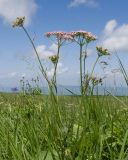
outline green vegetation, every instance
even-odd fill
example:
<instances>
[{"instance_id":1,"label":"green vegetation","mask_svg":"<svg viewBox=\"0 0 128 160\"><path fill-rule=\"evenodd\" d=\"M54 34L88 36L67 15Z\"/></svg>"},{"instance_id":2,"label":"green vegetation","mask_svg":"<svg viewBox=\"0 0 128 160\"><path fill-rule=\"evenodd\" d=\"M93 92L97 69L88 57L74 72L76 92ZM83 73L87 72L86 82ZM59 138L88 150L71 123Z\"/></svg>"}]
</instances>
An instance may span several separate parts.
<instances>
[{"instance_id":1,"label":"green vegetation","mask_svg":"<svg viewBox=\"0 0 128 160\"><path fill-rule=\"evenodd\" d=\"M53 74L51 78L47 75L47 70L42 63L33 40L24 26L25 17L18 17L12 26L22 28L29 40L34 50L38 60L41 72L47 83L49 91L47 95L42 95L42 92L39 86L39 78L33 79L30 83L23 78L21 81L21 88L22 92L18 94L0 94L0 160L128 160L128 97L116 97L109 94L108 96L93 96L94 88L102 84L102 78L93 77L93 73L97 63L102 56L110 56L108 49L100 47L96 47L98 54L97 58L90 71L86 71L87 45L97 39L89 32L84 31L62 32L50 32L46 33L47 38L54 37L57 42L57 53L49 57L50 60L54 68ZM60 48L69 41L78 45L80 50L80 86L81 96L58 96L57 83L57 70L60 54ZM125 81L128 87L128 76L119 57L117 56L118 61L120 66L120 70L124 77ZM102 61L103 65L107 65L107 62Z\"/></svg>"},{"instance_id":2,"label":"green vegetation","mask_svg":"<svg viewBox=\"0 0 128 160\"><path fill-rule=\"evenodd\" d=\"M87 96L83 97L67 96L61 96L57 97L57 101L51 100L52 97L48 96L32 95L10 94L0 94L0 160L128 160L128 109L126 104L128 104L128 97L120 97L116 98L109 96L92 96L94 97Z\"/></svg>"}]
</instances>

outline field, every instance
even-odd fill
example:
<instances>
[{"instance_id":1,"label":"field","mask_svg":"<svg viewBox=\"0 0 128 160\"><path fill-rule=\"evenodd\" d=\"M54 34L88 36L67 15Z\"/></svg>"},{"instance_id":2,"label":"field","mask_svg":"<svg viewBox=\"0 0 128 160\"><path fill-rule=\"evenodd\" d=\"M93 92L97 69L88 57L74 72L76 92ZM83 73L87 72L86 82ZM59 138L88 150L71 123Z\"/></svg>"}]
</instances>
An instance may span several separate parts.
<instances>
[{"instance_id":1,"label":"field","mask_svg":"<svg viewBox=\"0 0 128 160\"><path fill-rule=\"evenodd\" d=\"M84 96L83 98L79 96L58 96L56 101L53 100L51 96L47 96L14 94L1 93L0 96L0 160L128 160L128 97L96 96Z\"/></svg>"},{"instance_id":2,"label":"field","mask_svg":"<svg viewBox=\"0 0 128 160\"><path fill-rule=\"evenodd\" d=\"M62 31L48 32L44 35L49 39L54 40L56 49L55 53L50 54L52 55L47 55L47 60L48 64L46 66L40 56L39 48L36 47L34 40L30 35L24 23L25 21L25 17L17 17L13 24L13 28L20 27L26 35L31 45L36 56L41 73L48 86L48 95L43 95L40 86L40 77L32 78L29 82L24 75L20 81L21 88L21 92L12 94L2 93L0 95L0 160L128 160L128 97L125 96L119 97L113 95L107 91L107 95L101 96L97 93L94 97L96 87L102 86L104 83L104 79L109 78L111 82L112 80L109 76L114 76L113 88L117 88L116 84L115 73L119 73L123 78L126 85L128 86L128 76L121 59L119 58L117 53L115 53L119 67L113 70L107 61L101 58L105 56L109 61L111 54L108 49L101 46L96 46L96 56L88 71L86 60L88 56L87 51L88 44L97 40L97 37L91 33L83 30L66 32ZM79 82L80 96L77 96L68 89L67 89L73 96L58 96L58 74L67 71L67 68L58 71L63 65L60 63L61 57L60 58L61 48L72 43L79 47L79 72L77 74L79 73ZM111 69L109 75L105 74L100 76L95 75L95 69L98 64L104 73L108 72L107 68ZM18 88L12 88L12 92L17 92ZM48 72L49 67L53 67Z\"/></svg>"},{"instance_id":3,"label":"field","mask_svg":"<svg viewBox=\"0 0 128 160\"><path fill-rule=\"evenodd\" d=\"M21 0L0 0L0 61L0 155L0 160L128 160L128 13L128 1L94 0Z\"/></svg>"}]
</instances>

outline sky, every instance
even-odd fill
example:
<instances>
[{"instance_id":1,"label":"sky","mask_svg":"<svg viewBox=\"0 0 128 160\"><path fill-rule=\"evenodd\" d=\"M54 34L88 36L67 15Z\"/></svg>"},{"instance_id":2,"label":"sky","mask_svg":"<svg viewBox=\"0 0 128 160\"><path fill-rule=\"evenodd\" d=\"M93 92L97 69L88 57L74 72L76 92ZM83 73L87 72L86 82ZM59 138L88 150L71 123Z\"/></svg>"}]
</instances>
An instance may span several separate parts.
<instances>
[{"instance_id":1,"label":"sky","mask_svg":"<svg viewBox=\"0 0 128 160\"><path fill-rule=\"evenodd\" d=\"M70 31L85 30L91 32L99 38L96 42L90 44L88 48L88 55L86 63L87 65L88 74L97 56L95 46L100 45L104 47L109 49L111 56L102 58L95 69L94 75L98 77L106 77L104 81L106 85L112 85L116 82L118 86L123 85L124 83L122 76L119 70L119 65L115 53L117 53L126 69L127 69L128 65L127 61L128 57L128 16L127 11L128 1L126 0L65 0L0 0L0 87L15 87L20 85L20 80L23 76L30 81L33 77L40 76L42 85L46 85L46 83L42 77L40 73L38 62L35 55L33 50L26 36L21 28L12 28L12 23L16 17L21 16L26 16L25 26L33 39L36 46L43 64L46 68L49 76L53 73L53 67L48 61L48 56L56 53L56 48L55 41L50 40L44 36L45 33L51 31ZM61 52L60 61L58 67L58 84L63 85L79 85L79 50L78 46L74 44L63 46ZM103 69L103 66L100 62L105 61L110 65Z\"/></svg>"}]
</instances>

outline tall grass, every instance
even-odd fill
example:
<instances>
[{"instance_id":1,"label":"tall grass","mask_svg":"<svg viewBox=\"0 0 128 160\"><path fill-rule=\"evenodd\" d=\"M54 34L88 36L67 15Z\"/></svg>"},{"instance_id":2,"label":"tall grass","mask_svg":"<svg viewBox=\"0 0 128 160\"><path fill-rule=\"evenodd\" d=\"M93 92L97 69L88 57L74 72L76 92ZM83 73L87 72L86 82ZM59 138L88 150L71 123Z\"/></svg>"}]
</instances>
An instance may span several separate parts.
<instances>
[{"instance_id":1,"label":"tall grass","mask_svg":"<svg viewBox=\"0 0 128 160\"><path fill-rule=\"evenodd\" d=\"M93 97L85 97L81 102L81 97L74 97L59 96L57 103L52 103L55 101L51 101L51 97L43 96L35 96L5 95L1 95L0 118L0 159L3 160L48 160L105 160L127 160L128 158L128 110L123 108L122 104L111 97L112 96L104 97L99 96ZM128 103L128 99L121 98L121 101L125 100L125 103Z\"/></svg>"}]
</instances>

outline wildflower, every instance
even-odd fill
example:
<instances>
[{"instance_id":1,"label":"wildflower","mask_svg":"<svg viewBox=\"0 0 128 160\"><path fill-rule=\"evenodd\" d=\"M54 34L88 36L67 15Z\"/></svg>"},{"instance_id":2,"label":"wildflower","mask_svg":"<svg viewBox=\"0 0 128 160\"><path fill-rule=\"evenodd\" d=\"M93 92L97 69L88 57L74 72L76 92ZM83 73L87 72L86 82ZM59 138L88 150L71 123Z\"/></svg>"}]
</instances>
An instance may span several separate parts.
<instances>
[{"instance_id":1,"label":"wildflower","mask_svg":"<svg viewBox=\"0 0 128 160\"><path fill-rule=\"evenodd\" d=\"M55 55L51 56L48 58L53 62L51 63L56 64L58 62L59 56Z\"/></svg>"},{"instance_id":2,"label":"wildflower","mask_svg":"<svg viewBox=\"0 0 128 160\"><path fill-rule=\"evenodd\" d=\"M54 36L59 37L63 36L64 34L65 36L65 32L60 31L56 32L57 31L53 32L47 32L45 35L48 37Z\"/></svg>"},{"instance_id":3,"label":"wildflower","mask_svg":"<svg viewBox=\"0 0 128 160\"><path fill-rule=\"evenodd\" d=\"M85 37L87 42L90 43L88 42L94 41L98 38L97 37L93 35L89 32Z\"/></svg>"},{"instance_id":4,"label":"wildflower","mask_svg":"<svg viewBox=\"0 0 128 160\"><path fill-rule=\"evenodd\" d=\"M49 38L53 36L55 36L57 38L65 40L73 40L73 37L67 33L62 31L56 31L58 32L54 31L56 32L48 32L44 35Z\"/></svg>"},{"instance_id":5,"label":"wildflower","mask_svg":"<svg viewBox=\"0 0 128 160\"><path fill-rule=\"evenodd\" d=\"M25 17L17 17L15 21L14 21L12 26L15 27L22 27L24 25Z\"/></svg>"},{"instance_id":6,"label":"wildflower","mask_svg":"<svg viewBox=\"0 0 128 160\"><path fill-rule=\"evenodd\" d=\"M73 31L68 34L74 38L76 38L81 37L85 39L87 43L92 42L90 41L94 41L98 38L95 36L90 32L85 31L81 30L79 31Z\"/></svg>"},{"instance_id":7,"label":"wildflower","mask_svg":"<svg viewBox=\"0 0 128 160\"><path fill-rule=\"evenodd\" d=\"M65 40L69 40L73 41L74 40L73 37L67 34L66 34L61 37Z\"/></svg>"},{"instance_id":8,"label":"wildflower","mask_svg":"<svg viewBox=\"0 0 128 160\"><path fill-rule=\"evenodd\" d=\"M61 37L67 33L61 31L55 32L57 31L53 32L48 32L44 35L46 35L47 38L48 36L48 38L52 36Z\"/></svg>"},{"instance_id":9,"label":"wildflower","mask_svg":"<svg viewBox=\"0 0 128 160\"><path fill-rule=\"evenodd\" d=\"M109 51L108 50L108 49L96 46L98 47L96 47L98 54L98 56L103 56L110 55Z\"/></svg>"}]
</instances>

